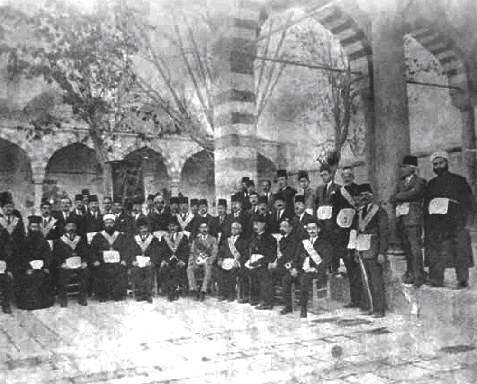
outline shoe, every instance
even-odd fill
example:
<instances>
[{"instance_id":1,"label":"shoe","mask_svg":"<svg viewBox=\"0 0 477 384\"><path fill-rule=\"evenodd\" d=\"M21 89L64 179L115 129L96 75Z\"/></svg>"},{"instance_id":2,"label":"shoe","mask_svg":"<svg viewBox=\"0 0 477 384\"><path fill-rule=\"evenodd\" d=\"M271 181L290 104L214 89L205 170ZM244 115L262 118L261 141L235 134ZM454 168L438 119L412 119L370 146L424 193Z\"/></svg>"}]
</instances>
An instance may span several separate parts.
<instances>
[{"instance_id":1,"label":"shoe","mask_svg":"<svg viewBox=\"0 0 477 384\"><path fill-rule=\"evenodd\" d=\"M87 302L86 299L80 299L78 302L79 305L82 306L87 306Z\"/></svg>"},{"instance_id":2,"label":"shoe","mask_svg":"<svg viewBox=\"0 0 477 384\"><path fill-rule=\"evenodd\" d=\"M292 309L288 307L284 307L280 312L281 315L285 315L291 313L292 313Z\"/></svg>"},{"instance_id":3,"label":"shoe","mask_svg":"<svg viewBox=\"0 0 477 384\"><path fill-rule=\"evenodd\" d=\"M200 292L200 294L198 294L198 298L200 302L201 300L201 302L205 301L206 292Z\"/></svg>"},{"instance_id":4,"label":"shoe","mask_svg":"<svg viewBox=\"0 0 477 384\"><path fill-rule=\"evenodd\" d=\"M352 303L348 303L350 304L347 304L343 307L346 308L359 308L359 305Z\"/></svg>"},{"instance_id":5,"label":"shoe","mask_svg":"<svg viewBox=\"0 0 477 384\"><path fill-rule=\"evenodd\" d=\"M196 297L197 295L197 291L193 290L189 290L188 295L191 297Z\"/></svg>"},{"instance_id":6,"label":"shoe","mask_svg":"<svg viewBox=\"0 0 477 384\"><path fill-rule=\"evenodd\" d=\"M167 296L168 301L170 302L174 301L174 295L173 293L169 293Z\"/></svg>"},{"instance_id":7,"label":"shoe","mask_svg":"<svg viewBox=\"0 0 477 384\"><path fill-rule=\"evenodd\" d=\"M300 312L300 318L307 318L307 310L302 308Z\"/></svg>"},{"instance_id":8,"label":"shoe","mask_svg":"<svg viewBox=\"0 0 477 384\"><path fill-rule=\"evenodd\" d=\"M273 309L273 306L272 305L264 304L260 304L255 307L255 308L259 310L269 310Z\"/></svg>"},{"instance_id":9,"label":"shoe","mask_svg":"<svg viewBox=\"0 0 477 384\"><path fill-rule=\"evenodd\" d=\"M374 313L373 311L372 317L375 318L381 318L385 317L385 315L384 311L375 311Z\"/></svg>"},{"instance_id":10,"label":"shoe","mask_svg":"<svg viewBox=\"0 0 477 384\"><path fill-rule=\"evenodd\" d=\"M249 301L249 299L247 298L242 298L238 300L238 303L243 304L248 303Z\"/></svg>"},{"instance_id":11,"label":"shoe","mask_svg":"<svg viewBox=\"0 0 477 384\"><path fill-rule=\"evenodd\" d=\"M10 305L6 306L5 306L2 308L3 312L3 313L8 314L12 314L12 310Z\"/></svg>"},{"instance_id":12,"label":"shoe","mask_svg":"<svg viewBox=\"0 0 477 384\"><path fill-rule=\"evenodd\" d=\"M67 300L66 298L62 298L61 300L60 298L60 307L64 308L67 307Z\"/></svg>"},{"instance_id":13,"label":"shoe","mask_svg":"<svg viewBox=\"0 0 477 384\"><path fill-rule=\"evenodd\" d=\"M152 297L148 297L144 300L148 303L151 303L152 305L153 301Z\"/></svg>"}]
</instances>

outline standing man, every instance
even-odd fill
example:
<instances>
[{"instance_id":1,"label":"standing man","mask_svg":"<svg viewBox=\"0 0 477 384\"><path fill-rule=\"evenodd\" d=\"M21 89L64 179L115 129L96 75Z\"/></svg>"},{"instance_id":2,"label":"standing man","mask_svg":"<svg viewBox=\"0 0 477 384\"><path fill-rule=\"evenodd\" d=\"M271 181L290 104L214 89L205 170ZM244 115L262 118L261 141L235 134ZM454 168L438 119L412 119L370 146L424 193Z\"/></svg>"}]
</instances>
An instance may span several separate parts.
<instances>
[{"instance_id":1,"label":"standing man","mask_svg":"<svg viewBox=\"0 0 477 384\"><path fill-rule=\"evenodd\" d=\"M75 275L79 286L79 292L78 301L79 305L86 306L87 304L86 298L87 294L88 275L88 271L87 267L89 259L89 253L87 244L85 239L77 235L77 227L74 218L69 217L65 223L64 234L58 239L54 241L53 250L53 258L56 268L59 272L58 277L60 307L67 307L67 287Z\"/></svg>"},{"instance_id":2,"label":"standing man","mask_svg":"<svg viewBox=\"0 0 477 384\"><path fill-rule=\"evenodd\" d=\"M300 241L305 239L309 237L307 230L307 223L314 220L314 216L306 211L305 199L305 195L296 194L295 197L295 215L291 220L291 224L294 229L294 236Z\"/></svg>"},{"instance_id":3,"label":"standing man","mask_svg":"<svg viewBox=\"0 0 477 384\"><path fill-rule=\"evenodd\" d=\"M354 182L355 178L352 167L348 166L344 167L343 167L341 172L341 176L343 183L344 186L351 186L355 189L358 185Z\"/></svg>"},{"instance_id":4,"label":"standing man","mask_svg":"<svg viewBox=\"0 0 477 384\"><path fill-rule=\"evenodd\" d=\"M423 203L426 186L426 180L417 176L418 159L414 156L404 156L401 166L401 177L398 183L395 193L391 196L390 201L395 207L397 222L397 232L406 253L407 268L403 280L405 284L413 284L418 289L425 281L425 273L423 267L423 260L421 250L421 244L422 228L424 223L423 218Z\"/></svg>"},{"instance_id":5,"label":"standing man","mask_svg":"<svg viewBox=\"0 0 477 384\"><path fill-rule=\"evenodd\" d=\"M272 274L268 266L274 262L277 256L277 241L271 234L265 231L266 221L261 215L255 215L253 219L253 227L254 233L251 240L250 247L250 257L246 265L249 269L250 276L251 306L256 305L256 309L265 310L271 310L273 307L273 299L274 295Z\"/></svg>"},{"instance_id":6,"label":"standing man","mask_svg":"<svg viewBox=\"0 0 477 384\"><path fill-rule=\"evenodd\" d=\"M195 217L193 213L189 211L189 200L187 196L183 196L179 198L179 213L176 215L181 229L188 237L191 235L194 229L194 225L193 221Z\"/></svg>"},{"instance_id":7,"label":"standing man","mask_svg":"<svg viewBox=\"0 0 477 384\"><path fill-rule=\"evenodd\" d=\"M190 212L195 216L197 216L199 212L199 199L195 198L192 198L190 201Z\"/></svg>"},{"instance_id":8,"label":"standing man","mask_svg":"<svg viewBox=\"0 0 477 384\"><path fill-rule=\"evenodd\" d=\"M149 304L153 302L152 297L154 268L159 265L161 246L159 241L156 237L152 235L149 228L149 224L145 216L142 216L137 219L136 225L138 229L138 234L134 236L131 248L131 272L135 293L136 301L147 301Z\"/></svg>"},{"instance_id":9,"label":"standing man","mask_svg":"<svg viewBox=\"0 0 477 384\"><path fill-rule=\"evenodd\" d=\"M253 191L252 190L249 194L249 199L250 207L248 211L249 214L252 215L258 213L258 197L259 199L257 192Z\"/></svg>"},{"instance_id":10,"label":"standing man","mask_svg":"<svg viewBox=\"0 0 477 384\"><path fill-rule=\"evenodd\" d=\"M5 314L12 314L11 304L13 300L13 277L14 267L13 263L14 259L9 249L9 245L10 241L8 232L4 229L0 227L0 294L2 298L1 305L2 305L2 309Z\"/></svg>"},{"instance_id":11,"label":"standing man","mask_svg":"<svg viewBox=\"0 0 477 384\"><path fill-rule=\"evenodd\" d=\"M216 230L217 234L217 238L219 246L221 245L223 240L227 239L229 237L231 228L232 220L232 215L227 213L227 199L219 199L217 205L217 215L214 219L214 223L213 225Z\"/></svg>"},{"instance_id":12,"label":"standing man","mask_svg":"<svg viewBox=\"0 0 477 384\"><path fill-rule=\"evenodd\" d=\"M127 283L128 247L126 235L116 230L116 224L115 215L108 214L103 216L104 224L104 230L96 234L92 240L91 249L91 253L93 264L98 270L97 282L98 292L97 292L100 302L104 302L108 300L121 301L126 297Z\"/></svg>"},{"instance_id":13,"label":"standing man","mask_svg":"<svg viewBox=\"0 0 477 384\"><path fill-rule=\"evenodd\" d=\"M155 195L153 194L148 194L147 198L146 199L146 205L143 210L144 215L147 217L150 213L154 211L154 203Z\"/></svg>"},{"instance_id":14,"label":"standing man","mask_svg":"<svg viewBox=\"0 0 477 384\"><path fill-rule=\"evenodd\" d=\"M114 214L116 219L115 224L115 229L120 232L128 235L132 233L134 224L133 223L133 219L131 215L125 210L121 198L115 197L113 201Z\"/></svg>"},{"instance_id":15,"label":"standing man","mask_svg":"<svg viewBox=\"0 0 477 384\"><path fill-rule=\"evenodd\" d=\"M426 257L429 268L429 285L436 287L444 287L444 273L446 268L455 267L458 289L468 287L469 273L469 268L474 266L473 255L469 232L465 227L469 216L473 209L473 200L472 191L465 178L449 171L448 156L447 152L441 151L431 154L431 160L436 177L429 181L424 200L425 213L427 217L426 226L427 248Z\"/></svg>"},{"instance_id":16,"label":"standing man","mask_svg":"<svg viewBox=\"0 0 477 384\"><path fill-rule=\"evenodd\" d=\"M287 198L283 192L277 192L274 196L274 205L275 209L272 213L273 221L268 229L272 233L280 233L280 223L284 218L291 220L294 214L294 209L288 205L288 201ZM292 201L295 199L292 197Z\"/></svg>"},{"instance_id":17,"label":"standing man","mask_svg":"<svg viewBox=\"0 0 477 384\"><path fill-rule=\"evenodd\" d=\"M179 213L179 197L171 197L169 201L170 210L172 215L175 215Z\"/></svg>"},{"instance_id":18,"label":"standing man","mask_svg":"<svg viewBox=\"0 0 477 384\"><path fill-rule=\"evenodd\" d=\"M114 213L113 211L113 207L112 200L110 196L105 196L103 199L103 214Z\"/></svg>"},{"instance_id":19,"label":"standing man","mask_svg":"<svg viewBox=\"0 0 477 384\"><path fill-rule=\"evenodd\" d=\"M177 300L181 289L187 285L187 278L186 271L189 254L189 242L187 237L183 232L179 231L180 227L176 216L170 216L168 226L168 232L161 238L162 251L159 268L156 267L157 284L161 289L163 293L167 294L169 301Z\"/></svg>"},{"instance_id":20,"label":"standing man","mask_svg":"<svg viewBox=\"0 0 477 384\"><path fill-rule=\"evenodd\" d=\"M220 296L219 300L226 300L231 302L235 300L235 288L238 277L239 282L240 302L248 302L249 288L248 275L244 269L244 263L248 260L249 242L241 236L242 228L239 222L234 221L231 225L231 235L223 241L219 249L217 265L218 263L220 278L220 289L219 287Z\"/></svg>"},{"instance_id":21,"label":"standing man","mask_svg":"<svg viewBox=\"0 0 477 384\"><path fill-rule=\"evenodd\" d=\"M271 191L271 181L269 180L265 180L261 182L261 185L262 191L260 195L260 196L264 196L267 197L268 205L268 211L271 211L273 207L273 194Z\"/></svg>"},{"instance_id":22,"label":"standing man","mask_svg":"<svg viewBox=\"0 0 477 384\"><path fill-rule=\"evenodd\" d=\"M168 224L170 220L171 213L165 206L164 198L163 198L162 194L157 194L154 198L154 206L150 213L147 216L150 225L153 232L158 231L168 231Z\"/></svg>"},{"instance_id":23,"label":"standing man","mask_svg":"<svg viewBox=\"0 0 477 384\"><path fill-rule=\"evenodd\" d=\"M295 257L289 266L288 271L283 279L283 293L285 305L280 314L284 315L292 312L291 289L292 283L299 283L300 287L300 305L301 309L300 318L306 318L308 305L310 286L315 277L318 281L318 287L325 287L327 283L327 272L331 261L333 257L333 251L331 246L328 241L319 236L320 232L319 223L315 218L307 223L308 238L301 241L296 253Z\"/></svg>"},{"instance_id":24,"label":"standing man","mask_svg":"<svg viewBox=\"0 0 477 384\"><path fill-rule=\"evenodd\" d=\"M288 180L287 171L283 169L277 171L277 176L278 192L281 193L288 208L293 215L294 205L294 197L297 192L295 189L288 185ZM277 196L275 194L274 198Z\"/></svg>"},{"instance_id":25,"label":"standing man","mask_svg":"<svg viewBox=\"0 0 477 384\"><path fill-rule=\"evenodd\" d=\"M384 265L386 261L386 253L388 248L389 236L388 218L385 210L373 201L374 196L370 184L363 184L359 187L361 205L358 216L356 232L350 235L350 248L357 251L360 263L363 269L365 296L367 296L369 301L369 306L362 309L369 310L368 314L376 318L384 317L385 308Z\"/></svg>"},{"instance_id":26,"label":"standing man","mask_svg":"<svg viewBox=\"0 0 477 384\"><path fill-rule=\"evenodd\" d=\"M42 200L40 208L41 209L42 217L41 229L46 240L52 241L57 239L61 236L62 228L60 228L60 224L58 220L52 215L52 205L50 201L46 198Z\"/></svg>"},{"instance_id":27,"label":"standing man","mask_svg":"<svg viewBox=\"0 0 477 384\"><path fill-rule=\"evenodd\" d=\"M190 255L187 270L187 274L190 294L197 294L197 299L204 302L206 293L212 278L212 271L213 265L217 258L218 248L217 239L209 234L209 227L207 221L200 218L199 233L192 242L190 250ZM204 277L201 289L199 294L195 276L195 272L200 269L203 269Z\"/></svg>"},{"instance_id":28,"label":"standing man","mask_svg":"<svg viewBox=\"0 0 477 384\"><path fill-rule=\"evenodd\" d=\"M296 193L299 195L304 195L304 200L305 210L308 214L313 215L315 211L315 191L309 186L310 182L308 172L301 169L298 173L298 179L300 187L299 191Z\"/></svg>"},{"instance_id":29,"label":"standing man","mask_svg":"<svg viewBox=\"0 0 477 384\"><path fill-rule=\"evenodd\" d=\"M72 213L71 214L72 216L75 220L77 224L77 231L78 235L83 236L85 235L86 231L86 208L84 204L84 199L82 194L79 194L75 195L75 208L74 208Z\"/></svg>"},{"instance_id":30,"label":"standing man","mask_svg":"<svg viewBox=\"0 0 477 384\"><path fill-rule=\"evenodd\" d=\"M205 221L208 224L209 232L212 236L217 237L217 230L214 225L214 219L208 212L208 203L207 199L199 199L199 210L194 220L194 224L193 237L197 236L199 232L199 224Z\"/></svg>"},{"instance_id":31,"label":"standing man","mask_svg":"<svg viewBox=\"0 0 477 384\"><path fill-rule=\"evenodd\" d=\"M97 195L91 195L89 198L89 209L85 219L85 225L86 233L93 233L98 232L102 229L103 225L103 221L101 212L99 206L99 201Z\"/></svg>"},{"instance_id":32,"label":"standing man","mask_svg":"<svg viewBox=\"0 0 477 384\"><path fill-rule=\"evenodd\" d=\"M234 220L240 222L242 227L242 233L245 238L250 238L252 233L251 222L251 217L248 213L243 206L243 199L242 195L239 191L231 197L232 207L232 215Z\"/></svg>"}]
</instances>

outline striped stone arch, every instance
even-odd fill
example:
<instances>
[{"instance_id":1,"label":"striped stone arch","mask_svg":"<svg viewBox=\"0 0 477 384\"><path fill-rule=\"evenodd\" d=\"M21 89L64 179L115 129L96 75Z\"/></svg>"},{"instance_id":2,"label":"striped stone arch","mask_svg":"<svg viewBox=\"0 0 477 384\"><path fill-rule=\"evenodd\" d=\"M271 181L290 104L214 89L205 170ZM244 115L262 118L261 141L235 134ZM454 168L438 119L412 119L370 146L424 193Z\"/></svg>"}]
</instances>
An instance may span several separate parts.
<instances>
[{"instance_id":1,"label":"striped stone arch","mask_svg":"<svg viewBox=\"0 0 477 384\"><path fill-rule=\"evenodd\" d=\"M441 28L433 23L421 19L411 24L406 25L406 32L432 54L439 62L448 78L449 85L460 88L462 91L450 89L450 93L453 102L455 106L460 107L466 106L469 102L469 81L467 69L463 58L464 56L452 38Z\"/></svg>"},{"instance_id":2,"label":"striped stone arch","mask_svg":"<svg viewBox=\"0 0 477 384\"><path fill-rule=\"evenodd\" d=\"M14 144L24 151L31 162L33 162L34 153L31 150L31 146L26 139L25 134L21 134L17 131L13 129L8 129L0 126L0 138L4 140Z\"/></svg>"}]
</instances>

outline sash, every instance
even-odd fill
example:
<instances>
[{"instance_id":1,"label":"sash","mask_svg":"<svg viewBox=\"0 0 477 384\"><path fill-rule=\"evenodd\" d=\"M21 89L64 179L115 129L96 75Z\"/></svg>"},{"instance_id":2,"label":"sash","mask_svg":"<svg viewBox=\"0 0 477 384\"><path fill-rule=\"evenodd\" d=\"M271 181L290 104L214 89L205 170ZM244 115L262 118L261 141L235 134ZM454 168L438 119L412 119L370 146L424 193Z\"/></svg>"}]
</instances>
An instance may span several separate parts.
<instances>
[{"instance_id":1,"label":"sash","mask_svg":"<svg viewBox=\"0 0 477 384\"><path fill-rule=\"evenodd\" d=\"M64 244L68 245L71 249L75 250L76 248L76 247L81 239L79 236L74 236L76 237L72 240L71 240L65 235L64 234L61 238L61 240Z\"/></svg>"},{"instance_id":2,"label":"sash","mask_svg":"<svg viewBox=\"0 0 477 384\"><path fill-rule=\"evenodd\" d=\"M45 237L46 237L51 230L55 227L57 220L53 217L50 216L51 218L49 222L48 222L46 226L42 226L42 231Z\"/></svg>"},{"instance_id":3,"label":"sash","mask_svg":"<svg viewBox=\"0 0 477 384\"><path fill-rule=\"evenodd\" d=\"M306 257L303 264L303 268L304 272L308 273L313 272L317 272L317 269L313 267L310 267L310 257Z\"/></svg>"},{"instance_id":4,"label":"sash","mask_svg":"<svg viewBox=\"0 0 477 384\"><path fill-rule=\"evenodd\" d=\"M362 217L362 210L359 211L359 230L360 232L364 232L367 226L374 217L378 211L380 206L373 204L372 207L367 214L365 218Z\"/></svg>"},{"instance_id":5,"label":"sash","mask_svg":"<svg viewBox=\"0 0 477 384\"><path fill-rule=\"evenodd\" d=\"M174 255L176 252L178 247L183 236L183 233L180 232L176 234L176 239L174 243L171 241L170 234L166 235L163 237L166 241L167 244L173 253Z\"/></svg>"},{"instance_id":6,"label":"sash","mask_svg":"<svg viewBox=\"0 0 477 384\"><path fill-rule=\"evenodd\" d=\"M320 256L314 248L313 245L309 239L306 239L302 241L304 247L308 254L318 267L318 265L322 263L322 259Z\"/></svg>"},{"instance_id":7,"label":"sash","mask_svg":"<svg viewBox=\"0 0 477 384\"><path fill-rule=\"evenodd\" d=\"M231 238L229 238L228 241L228 243L230 251L234 257L234 259L238 261L238 260L241 256L236 247L235 246L235 245Z\"/></svg>"},{"instance_id":8,"label":"sash","mask_svg":"<svg viewBox=\"0 0 477 384\"><path fill-rule=\"evenodd\" d=\"M347 190L343 187L341 187L340 192L342 196L351 206L355 207L355 203L352 197Z\"/></svg>"},{"instance_id":9,"label":"sash","mask_svg":"<svg viewBox=\"0 0 477 384\"><path fill-rule=\"evenodd\" d=\"M10 236L12 234L16 227L19 221L19 218L15 216L12 217L14 217L12 222L9 225L8 223L5 216L1 216L0 219L0 225L6 229Z\"/></svg>"},{"instance_id":10,"label":"sash","mask_svg":"<svg viewBox=\"0 0 477 384\"><path fill-rule=\"evenodd\" d=\"M4 260L0 260L0 274L4 274L7 268L7 265L5 261Z\"/></svg>"},{"instance_id":11,"label":"sash","mask_svg":"<svg viewBox=\"0 0 477 384\"><path fill-rule=\"evenodd\" d=\"M142 241L140 235L138 235L134 236L135 240L137 244L141 249L143 256L150 245L154 237L153 235L149 234L145 240L146 241Z\"/></svg>"},{"instance_id":12,"label":"sash","mask_svg":"<svg viewBox=\"0 0 477 384\"><path fill-rule=\"evenodd\" d=\"M185 229L194 218L194 216L192 213L188 212L188 213L185 220L182 220L181 215L179 214L176 215L180 226L182 230L186 230Z\"/></svg>"},{"instance_id":13,"label":"sash","mask_svg":"<svg viewBox=\"0 0 477 384\"><path fill-rule=\"evenodd\" d=\"M113 246L118 237L120 233L116 231L114 232L112 236L111 236L104 230L100 232L102 235L107 241L110 247L110 249L113 249Z\"/></svg>"},{"instance_id":14,"label":"sash","mask_svg":"<svg viewBox=\"0 0 477 384\"><path fill-rule=\"evenodd\" d=\"M91 244L94 237L98 232L88 232L87 234L87 238L88 244Z\"/></svg>"}]
</instances>

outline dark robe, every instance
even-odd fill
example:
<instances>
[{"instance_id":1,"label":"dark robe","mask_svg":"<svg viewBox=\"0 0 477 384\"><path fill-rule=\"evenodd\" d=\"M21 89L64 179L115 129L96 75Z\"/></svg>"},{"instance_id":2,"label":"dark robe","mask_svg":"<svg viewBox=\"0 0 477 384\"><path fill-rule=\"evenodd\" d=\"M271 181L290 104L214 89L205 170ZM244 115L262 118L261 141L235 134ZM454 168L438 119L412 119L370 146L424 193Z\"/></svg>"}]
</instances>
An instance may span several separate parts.
<instances>
[{"instance_id":1,"label":"dark robe","mask_svg":"<svg viewBox=\"0 0 477 384\"><path fill-rule=\"evenodd\" d=\"M173 243L171 240L171 234L167 233L163 236L161 241L162 249L161 257L157 267L157 272L158 286L162 286L162 292L170 294L171 291L181 286L185 287L187 284L187 278L186 271L190 250L189 241L186 235L180 232L175 234L177 237ZM186 264L181 268L178 264L179 259ZM163 266L160 265L164 260L166 264Z\"/></svg>"},{"instance_id":2,"label":"dark robe","mask_svg":"<svg viewBox=\"0 0 477 384\"><path fill-rule=\"evenodd\" d=\"M8 256L13 263L20 255L21 247L25 239L25 229L23 220L21 214L16 210L14 210L13 215L13 220L11 219L9 224L6 216L2 215L0 217L0 229L3 232L2 237L4 245L4 249ZM15 276L17 271L16 272L15 266L19 264L14 264L12 268L11 267L11 271Z\"/></svg>"},{"instance_id":3,"label":"dark robe","mask_svg":"<svg viewBox=\"0 0 477 384\"><path fill-rule=\"evenodd\" d=\"M2 228L0 228L0 260L6 268L0 275L0 294L3 299L1 303L3 308L10 308L13 297L13 278L9 274L9 272L13 273L13 257L11 253L6 251L10 241L8 232Z\"/></svg>"},{"instance_id":4,"label":"dark robe","mask_svg":"<svg viewBox=\"0 0 477 384\"><path fill-rule=\"evenodd\" d=\"M30 232L26 238L21 251L21 256L18 262L19 275L17 280L18 284L18 308L30 310L45 308L53 305L55 300L52 287L51 276L49 272L52 262L51 248L41 232ZM39 269L32 269L30 262L35 260L39 260L43 261L43 267ZM29 270L33 271L30 274L25 273Z\"/></svg>"}]
</instances>

